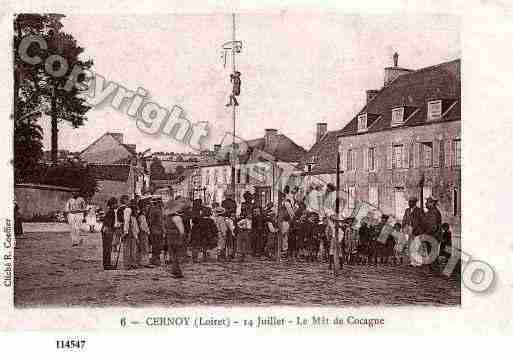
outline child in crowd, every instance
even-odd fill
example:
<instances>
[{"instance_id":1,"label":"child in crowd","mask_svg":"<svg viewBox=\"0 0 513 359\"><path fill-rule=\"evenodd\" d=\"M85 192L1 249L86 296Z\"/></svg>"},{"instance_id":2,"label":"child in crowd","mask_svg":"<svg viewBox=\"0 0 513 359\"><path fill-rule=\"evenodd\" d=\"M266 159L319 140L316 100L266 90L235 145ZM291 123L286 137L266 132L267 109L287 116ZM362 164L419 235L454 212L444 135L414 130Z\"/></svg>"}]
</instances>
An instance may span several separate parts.
<instances>
[{"instance_id":1,"label":"child in crowd","mask_svg":"<svg viewBox=\"0 0 513 359\"><path fill-rule=\"evenodd\" d=\"M405 256L407 256L408 252L408 237L402 230L402 226L400 222L394 224L392 235L393 234L396 242L394 248L394 264L398 264L402 265L404 261Z\"/></svg>"},{"instance_id":2,"label":"child in crowd","mask_svg":"<svg viewBox=\"0 0 513 359\"><path fill-rule=\"evenodd\" d=\"M342 228L344 234L345 254L347 264L352 264L356 262L358 251L358 236L355 229L353 228L354 218L349 218L343 223Z\"/></svg>"},{"instance_id":3,"label":"child in crowd","mask_svg":"<svg viewBox=\"0 0 513 359\"><path fill-rule=\"evenodd\" d=\"M228 227L226 217L224 217L225 209L218 206L213 209L213 220L217 228L217 260L222 261L226 260L226 240L228 233Z\"/></svg>"},{"instance_id":4,"label":"child in crowd","mask_svg":"<svg viewBox=\"0 0 513 359\"><path fill-rule=\"evenodd\" d=\"M277 247L277 243L278 229L276 223L273 219L274 217L273 213L269 210L266 215L266 223L268 235L266 244L265 249L265 254L267 258L272 260L276 257Z\"/></svg>"},{"instance_id":5,"label":"child in crowd","mask_svg":"<svg viewBox=\"0 0 513 359\"><path fill-rule=\"evenodd\" d=\"M440 256L446 259L447 260L451 257L452 249L452 234L450 230L450 227L448 223L443 223L441 226L442 230L440 248Z\"/></svg>"},{"instance_id":6,"label":"child in crowd","mask_svg":"<svg viewBox=\"0 0 513 359\"><path fill-rule=\"evenodd\" d=\"M217 247L218 243L218 230L216 225L212 217L212 210L208 207L204 207L202 212L202 216L200 220L200 230L202 238L202 243L203 261L206 261L208 258L208 251Z\"/></svg>"},{"instance_id":7,"label":"child in crowd","mask_svg":"<svg viewBox=\"0 0 513 359\"><path fill-rule=\"evenodd\" d=\"M149 267L149 237L150 231L146 217L146 214L148 210L148 204L143 201L139 201L139 211L137 215L137 223L139 227L138 247L137 256L137 265L140 266Z\"/></svg>"},{"instance_id":8,"label":"child in crowd","mask_svg":"<svg viewBox=\"0 0 513 359\"><path fill-rule=\"evenodd\" d=\"M251 234L252 222L248 215L244 216L241 216L241 218L238 222L237 225L239 229L236 237L237 239L237 252L240 256L240 260L242 263L245 259L246 254L249 254L251 249Z\"/></svg>"},{"instance_id":9,"label":"child in crowd","mask_svg":"<svg viewBox=\"0 0 513 359\"><path fill-rule=\"evenodd\" d=\"M306 262L312 262L316 261L320 246L320 242L322 241L322 232L324 227L321 225L319 215L315 212L311 212L307 220L305 228L305 244L307 253L306 258Z\"/></svg>"}]
</instances>

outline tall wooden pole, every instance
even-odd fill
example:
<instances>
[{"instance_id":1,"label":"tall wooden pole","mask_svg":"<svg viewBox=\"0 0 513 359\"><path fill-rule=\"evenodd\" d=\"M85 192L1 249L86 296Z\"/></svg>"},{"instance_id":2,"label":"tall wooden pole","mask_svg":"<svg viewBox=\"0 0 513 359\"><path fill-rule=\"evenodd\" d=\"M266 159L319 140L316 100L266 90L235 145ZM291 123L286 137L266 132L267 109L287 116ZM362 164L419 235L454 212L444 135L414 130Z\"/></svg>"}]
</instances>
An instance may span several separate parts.
<instances>
[{"instance_id":1,"label":"tall wooden pole","mask_svg":"<svg viewBox=\"0 0 513 359\"><path fill-rule=\"evenodd\" d=\"M333 239L332 248L334 248L333 253L334 258L333 259L333 272L336 277L338 275L340 263L339 258L339 247L338 243L339 235L339 225L335 220L335 235ZM336 177L336 197L335 208L336 218L339 219L340 207L340 202L339 198L340 192L340 153L337 147L337 154Z\"/></svg>"},{"instance_id":2,"label":"tall wooden pole","mask_svg":"<svg viewBox=\"0 0 513 359\"><path fill-rule=\"evenodd\" d=\"M235 177L236 173L235 168L236 153L235 148L235 142L236 120L236 107L234 102L233 107L232 116L232 125L233 129L232 138L232 150L233 152L231 164L231 188L235 201L237 201L236 190L236 181ZM233 31L232 44L232 63L233 75L235 75L236 69L235 55L236 53L236 29L235 12L232 15L232 27ZM232 96L236 95L232 93Z\"/></svg>"}]
</instances>

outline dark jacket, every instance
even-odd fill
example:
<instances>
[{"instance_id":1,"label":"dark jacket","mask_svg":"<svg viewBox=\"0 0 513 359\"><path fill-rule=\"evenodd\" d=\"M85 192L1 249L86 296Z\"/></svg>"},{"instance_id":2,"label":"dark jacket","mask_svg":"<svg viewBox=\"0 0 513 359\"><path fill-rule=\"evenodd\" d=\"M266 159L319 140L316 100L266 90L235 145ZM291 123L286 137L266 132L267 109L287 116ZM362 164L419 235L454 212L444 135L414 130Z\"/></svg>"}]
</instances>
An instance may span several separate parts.
<instances>
[{"instance_id":1,"label":"dark jacket","mask_svg":"<svg viewBox=\"0 0 513 359\"><path fill-rule=\"evenodd\" d=\"M430 235L439 240L441 236L441 214L439 210L435 207L428 209L425 213L423 217L423 225L424 233Z\"/></svg>"},{"instance_id":2,"label":"dark jacket","mask_svg":"<svg viewBox=\"0 0 513 359\"><path fill-rule=\"evenodd\" d=\"M423 217L424 215L422 211L419 207L414 207L413 209L407 208L404 215L402 224L403 228L407 226L412 226L412 233L414 237L423 233Z\"/></svg>"},{"instance_id":3,"label":"dark jacket","mask_svg":"<svg viewBox=\"0 0 513 359\"><path fill-rule=\"evenodd\" d=\"M148 217L147 217L149 229L150 229L150 233L154 235L162 235L163 231L163 215L162 211L159 207L153 206L149 209L148 213Z\"/></svg>"},{"instance_id":4,"label":"dark jacket","mask_svg":"<svg viewBox=\"0 0 513 359\"><path fill-rule=\"evenodd\" d=\"M107 208L106 211L103 221L103 227L108 227L109 229L113 229L115 224L115 210L111 208Z\"/></svg>"}]
</instances>

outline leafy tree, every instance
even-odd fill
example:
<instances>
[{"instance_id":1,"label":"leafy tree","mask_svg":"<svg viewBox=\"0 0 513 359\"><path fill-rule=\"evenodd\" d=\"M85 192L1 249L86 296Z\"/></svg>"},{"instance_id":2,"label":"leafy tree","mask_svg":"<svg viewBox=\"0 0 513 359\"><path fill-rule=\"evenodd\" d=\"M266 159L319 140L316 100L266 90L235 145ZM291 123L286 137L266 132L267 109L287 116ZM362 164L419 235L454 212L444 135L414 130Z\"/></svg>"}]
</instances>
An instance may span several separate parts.
<instances>
[{"instance_id":1,"label":"leafy tree","mask_svg":"<svg viewBox=\"0 0 513 359\"><path fill-rule=\"evenodd\" d=\"M19 183L24 182L30 177L36 175L37 167L39 161L43 154L42 146L43 133L42 128L37 124L35 119L31 118L27 118L24 120L18 121L14 123L14 130L15 134L14 139L14 174L15 182Z\"/></svg>"},{"instance_id":2,"label":"leafy tree","mask_svg":"<svg viewBox=\"0 0 513 359\"><path fill-rule=\"evenodd\" d=\"M74 86L70 89L64 89L65 84L74 67L86 70L90 69L94 63L90 60L82 60L81 55L85 49L78 46L73 36L62 31L63 26L61 22L64 15L54 14L20 14L15 16L14 23L14 102L15 106L14 113L15 122L21 119L24 113L32 111L39 106L48 105L51 118L51 154L52 162L57 163L58 143L58 124L63 121L70 123L73 127L80 127L87 119L86 112L90 109L82 92ZM27 51L32 55L38 55L44 60L50 55L59 55L65 59L68 67L63 76L57 77L53 76L46 71L44 61L34 65L23 62L17 50L24 36L29 34L42 36L47 44L47 50L42 49L36 44L31 45ZM59 70L61 65L57 62L53 62L53 70ZM78 81L85 80L82 74Z\"/></svg>"}]
</instances>

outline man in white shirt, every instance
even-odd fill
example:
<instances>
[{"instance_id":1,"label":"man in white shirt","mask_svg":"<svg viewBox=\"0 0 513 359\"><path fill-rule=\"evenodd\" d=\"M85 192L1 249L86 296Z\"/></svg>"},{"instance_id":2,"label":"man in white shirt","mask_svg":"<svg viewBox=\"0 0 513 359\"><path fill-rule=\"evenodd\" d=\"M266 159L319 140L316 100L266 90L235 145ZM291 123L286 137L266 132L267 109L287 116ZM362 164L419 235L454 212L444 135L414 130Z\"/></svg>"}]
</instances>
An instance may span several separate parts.
<instances>
[{"instance_id":1,"label":"man in white shirt","mask_svg":"<svg viewBox=\"0 0 513 359\"><path fill-rule=\"evenodd\" d=\"M72 197L67 202L65 207L65 211L67 215L68 222L70 225L70 231L72 246L82 245L83 241L80 237L80 227L83 221L84 212L86 211L86 205L84 199L80 197L78 192L73 192Z\"/></svg>"}]
</instances>

